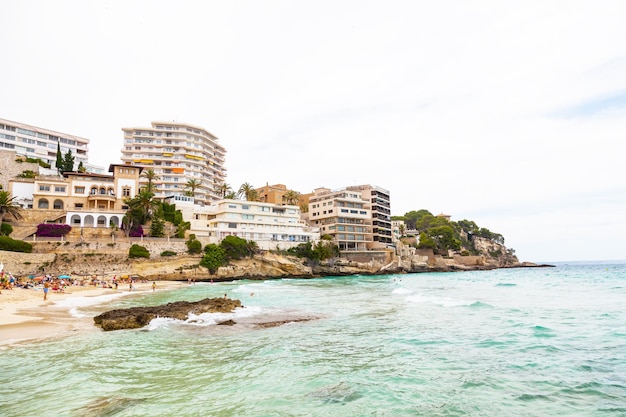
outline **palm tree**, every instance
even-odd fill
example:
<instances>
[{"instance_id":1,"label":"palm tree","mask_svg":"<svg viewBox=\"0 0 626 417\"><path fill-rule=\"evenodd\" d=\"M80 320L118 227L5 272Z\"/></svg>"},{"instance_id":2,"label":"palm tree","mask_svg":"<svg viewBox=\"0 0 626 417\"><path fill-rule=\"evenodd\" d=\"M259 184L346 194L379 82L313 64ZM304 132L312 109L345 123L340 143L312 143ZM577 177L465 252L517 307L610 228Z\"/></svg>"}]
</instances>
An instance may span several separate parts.
<instances>
[{"instance_id":1,"label":"palm tree","mask_svg":"<svg viewBox=\"0 0 626 417\"><path fill-rule=\"evenodd\" d=\"M233 199L233 200L237 198L237 194L233 191L230 191L224 195L223 198L226 199Z\"/></svg>"},{"instance_id":2,"label":"palm tree","mask_svg":"<svg viewBox=\"0 0 626 417\"><path fill-rule=\"evenodd\" d=\"M192 197L195 197L195 189L201 186L202 184L201 180L195 179L190 179L186 182L185 187L187 190L185 194Z\"/></svg>"},{"instance_id":3,"label":"palm tree","mask_svg":"<svg viewBox=\"0 0 626 417\"><path fill-rule=\"evenodd\" d=\"M232 190L230 185L226 183L222 183L224 184L216 184L216 191L219 195L220 197L225 198Z\"/></svg>"},{"instance_id":4,"label":"palm tree","mask_svg":"<svg viewBox=\"0 0 626 417\"><path fill-rule=\"evenodd\" d=\"M250 184L246 182L239 187L238 194L239 196L245 198L245 200L250 201L256 201L258 198L258 194L255 188Z\"/></svg>"},{"instance_id":5,"label":"palm tree","mask_svg":"<svg viewBox=\"0 0 626 417\"><path fill-rule=\"evenodd\" d=\"M301 194L297 192L292 190L290 190L283 194L282 199L285 204L290 205L297 205L299 201L300 195Z\"/></svg>"},{"instance_id":6,"label":"palm tree","mask_svg":"<svg viewBox=\"0 0 626 417\"><path fill-rule=\"evenodd\" d=\"M146 171L145 171L140 175L144 178L147 179L148 183L146 189L146 191L151 192L153 191L153 182L158 181L160 178L152 168L151 168Z\"/></svg>"},{"instance_id":7,"label":"palm tree","mask_svg":"<svg viewBox=\"0 0 626 417\"><path fill-rule=\"evenodd\" d=\"M138 195L133 198L131 198L124 201L129 206L129 210L137 210L141 213L142 217L141 222L142 224L147 220L151 218L152 214L158 207L160 203L159 201L153 199L154 193L150 192L146 190L142 190Z\"/></svg>"},{"instance_id":8,"label":"palm tree","mask_svg":"<svg viewBox=\"0 0 626 417\"><path fill-rule=\"evenodd\" d=\"M1 224L6 214L13 216L17 221L23 218L19 211L20 207L16 205L15 198L9 192L5 191L0 191L0 224Z\"/></svg>"}]
</instances>

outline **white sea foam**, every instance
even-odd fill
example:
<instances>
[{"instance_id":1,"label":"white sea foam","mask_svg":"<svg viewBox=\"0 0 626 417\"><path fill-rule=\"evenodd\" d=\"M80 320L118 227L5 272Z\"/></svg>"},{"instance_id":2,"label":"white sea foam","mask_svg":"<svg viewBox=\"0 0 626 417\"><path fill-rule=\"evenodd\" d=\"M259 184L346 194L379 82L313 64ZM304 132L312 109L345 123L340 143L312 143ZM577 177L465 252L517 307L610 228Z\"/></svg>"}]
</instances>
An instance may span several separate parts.
<instances>
[{"instance_id":1,"label":"white sea foam","mask_svg":"<svg viewBox=\"0 0 626 417\"><path fill-rule=\"evenodd\" d=\"M81 308L108 303L114 300L122 297L128 295L128 293L120 292L118 293L101 295L99 296L93 296L73 297L60 300L55 303L55 306L62 308L67 308L72 316L79 318L87 316L79 311Z\"/></svg>"},{"instance_id":2,"label":"white sea foam","mask_svg":"<svg viewBox=\"0 0 626 417\"><path fill-rule=\"evenodd\" d=\"M406 297L406 300L410 302L421 303L429 303L445 307L468 306L475 302L472 300L467 300L455 299L447 297L426 296L422 295L414 295Z\"/></svg>"},{"instance_id":3,"label":"white sea foam","mask_svg":"<svg viewBox=\"0 0 626 417\"><path fill-rule=\"evenodd\" d=\"M167 326L176 323L181 324L183 323L196 326L211 326L229 320L235 320L246 317L250 317L264 313L263 309L259 307L244 307L235 309L235 311L231 313L207 313L197 314L190 313L188 319L184 321L168 318L157 318L152 320L146 328L148 330L154 330L158 328Z\"/></svg>"},{"instance_id":4,"label":"white sea foam","mask_svg":"<svg viewBox=\"0 0 626 417\"><path fill-rule=\"evenodd\" d=\"M145 327L145 330L151 331L162 327L166 327L170 324L176 323L181 321L172 318L158 317L154 319Z\"/></svg>"},{"instance_id":5,"label":"white sea foam","mask_svg":"<svg viewBox=\"0 0 626 417\"><path fill-rule=\"evenodd\" d=\"M397 288L392 291L392 294L396 294L401 295L409 294L413 292L412 290L405 288Z\"/></svg>"}]
</instances>

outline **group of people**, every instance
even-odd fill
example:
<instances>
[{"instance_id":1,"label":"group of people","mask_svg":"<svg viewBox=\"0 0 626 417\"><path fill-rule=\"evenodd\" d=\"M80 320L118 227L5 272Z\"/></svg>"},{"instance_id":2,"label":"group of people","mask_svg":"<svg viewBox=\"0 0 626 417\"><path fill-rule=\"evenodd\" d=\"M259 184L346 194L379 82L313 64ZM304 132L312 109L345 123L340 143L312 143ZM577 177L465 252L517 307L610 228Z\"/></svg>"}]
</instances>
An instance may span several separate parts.
<instances>
[{"instance_id":1,"label":"group of people","mask_svg":"<svg viewBox=\"0 0 626 417\"><path fill-rule=\"evenodd\" d=\"M2 289L11 290L15 284L16 280L14 276L10 273L7 274L3 269L0 273L0 294L2 293Z\"/></svg>"}]
</instances>

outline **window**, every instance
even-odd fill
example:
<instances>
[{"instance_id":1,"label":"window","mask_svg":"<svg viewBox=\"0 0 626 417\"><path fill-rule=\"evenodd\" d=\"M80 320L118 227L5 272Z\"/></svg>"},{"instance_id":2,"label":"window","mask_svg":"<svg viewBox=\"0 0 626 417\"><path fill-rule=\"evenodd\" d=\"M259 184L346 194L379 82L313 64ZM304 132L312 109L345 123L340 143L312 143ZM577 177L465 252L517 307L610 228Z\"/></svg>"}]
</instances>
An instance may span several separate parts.
<instances>
[{"instance_id":1,"label":"window","mask_svg":"<svg viewBox=\"0 0 626 417\"><path fill-rule=\"evenodd\" d=\"M49 192L50 190L50 185L40 185L39 187L39 191L45 191Z\"/></svg>"},{"instance_id":2,"label":"window","mask_svg":"<svg viewBox=\"0 0 626 417\"><path fill-rule=\"evenodd\" d=\"M235 223L228 223L228 228L237 228L237 224Z\"/></svg>"},{"instance_id":3,"label":"window","mask_svg":"<svg viewBox=\"0 0 626 417\"><path fill-rule=\"evenodd\" d=\"M55 186L55 192L65 192L66 188L65 186Z\"/></svg>"},{"instance_id":4,"label":"window","mask_svg":"<svg viewBox=\"0 0 626 417\"><path fill-rule=\"evenodd\" d=\"M126 197L130 197L131 190L130 187L127 186L122 188L122 196Z\"/></svg>"}]
</instances>

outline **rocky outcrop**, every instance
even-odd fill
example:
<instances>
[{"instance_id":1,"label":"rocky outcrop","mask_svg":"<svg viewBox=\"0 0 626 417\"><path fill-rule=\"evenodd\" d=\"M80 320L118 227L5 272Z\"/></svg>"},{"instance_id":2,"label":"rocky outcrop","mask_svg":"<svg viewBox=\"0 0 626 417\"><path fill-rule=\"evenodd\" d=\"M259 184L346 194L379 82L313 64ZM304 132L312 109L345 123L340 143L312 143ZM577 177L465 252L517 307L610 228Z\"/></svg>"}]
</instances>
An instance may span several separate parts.
<instances>
[{"instance_id":1,"label":"rocky outcrop","mask_svg":"<svg viewBox=\"0 0 626 417\"><path fill-rule=\"evenodd\" d=\"M302 260L295 257L288 257L279 255L269 252L255 255L251 258L231 261L228 266L220 267L217 272L217 278L226 278L231 279L235 277L250 278L262 278L273 277L277 278L286 277L310 277L314 275L313 268L305 264Z\"/></svg>"},{"instance_id":2,"label":"rocky outcrop","mask_svg":"<svg viewBox=\"0 0 626 417\"><path fill-rule=\"evenodd\" d=\"M94 323L106 331L124 329L132 329L145 327L152 320L157 317L178 319L185 321L191 312L196 315L204 313L214 313L219 312L224 313L233 312L235 308L242 306L240 300L224 298L208 298L195 302L181 301L169 303L164 305L148 307L137 307L113 310L104 313L94 317Z\"/></svg>"}]
</instances>

